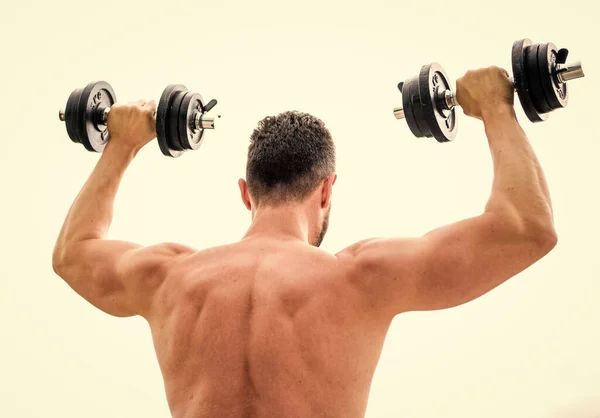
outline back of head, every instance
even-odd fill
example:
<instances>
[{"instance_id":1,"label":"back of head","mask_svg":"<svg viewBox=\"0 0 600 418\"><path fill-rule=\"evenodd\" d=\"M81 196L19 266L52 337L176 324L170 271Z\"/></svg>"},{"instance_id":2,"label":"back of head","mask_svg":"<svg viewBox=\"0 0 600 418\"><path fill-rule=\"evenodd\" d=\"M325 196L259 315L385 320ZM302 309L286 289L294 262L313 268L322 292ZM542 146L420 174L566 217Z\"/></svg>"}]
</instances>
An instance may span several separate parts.
<instances>
[{"instance_id":1,"label":"back of head","mask_svg":"<svg viewBox=\"0 0 600 418\"><path fill-rule=\"evenodd\" d=\"M329 175L335 171L335 147L330 133L321 120L308 114L295 111L289 111L262 120L252 134L248 154L246 174L249 190L255 204L276 205L285 203L302 201Z\"/></svg>"}]
</instances>

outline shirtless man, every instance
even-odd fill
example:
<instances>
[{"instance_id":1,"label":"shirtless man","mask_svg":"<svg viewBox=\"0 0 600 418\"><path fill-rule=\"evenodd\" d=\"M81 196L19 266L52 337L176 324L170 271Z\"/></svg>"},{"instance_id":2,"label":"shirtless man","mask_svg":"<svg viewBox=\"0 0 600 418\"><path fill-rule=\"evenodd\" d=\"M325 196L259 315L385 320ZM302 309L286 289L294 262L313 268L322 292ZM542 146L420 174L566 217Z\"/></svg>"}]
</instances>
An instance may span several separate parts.
<instances>
[{"instance_id":1,"label":"shirtless man","mask_svg":"<svg viewBox=\"0 0 600 418\"><path fill-rule=\"evenodd\" d=\"M481 215L433 230L418 238L365 239L333 255L318 249L326 231L335 176L335 152L331 136L321 121L307 114L290 112L264 119L252 135L247 164L247 180L238 180L242 201L252 213L252 224L240 242L200 251L180 244L166 243L148 247L104 239L112 219L113 203L122 176L139 149L156 137L152 116L156 103L150 102L113 106L108 123L112 138L72 207L56 242L52 267L81 297L108 314L121 317L141 315L150 326L172 416L176 418L226 417L326 417L355 418L364 416L371 382L388 328L395 315L409 311L436 310L457 306L483 295L544 257L557 244L550 199L541 167L513 112L513 89L505 71L492 67L469 72L457 82L458 101L466 114L483 121L493 159L494 177L491 194Z\"/></svg>"}]
</instances>

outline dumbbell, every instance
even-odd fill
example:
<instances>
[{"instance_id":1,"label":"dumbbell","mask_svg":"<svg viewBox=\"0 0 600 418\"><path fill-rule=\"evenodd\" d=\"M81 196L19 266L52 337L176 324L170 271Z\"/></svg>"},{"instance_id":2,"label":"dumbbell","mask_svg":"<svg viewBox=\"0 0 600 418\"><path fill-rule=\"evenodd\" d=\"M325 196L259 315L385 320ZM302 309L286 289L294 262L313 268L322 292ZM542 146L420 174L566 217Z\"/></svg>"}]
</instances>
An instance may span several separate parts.
<instances>
[{"instance_id":1,"label":"dumbbell","mask_svg":"<svg viewBox=\"0 0 600 418\"><path fill-rule=\"evenodd\" d=\"M205 115L218 103L215 99L205 104L200 94L189 92L183 84L173 84L166 87L161 95L154 118L156 122L156 130L158 142L161 151L165 156L174 157L179 157L186 151L198 149L202 142L205 129L214 129L214 118ZM68 135L73 142L82 144L88 151L102 153L110 137L107 127L107 123L111 107L116 101L116 95L110 84L104 81L91 82L84 88L74 90L69 97L65 108L59 111L59 119L65 122Z\"/></svg>"},{"instance_id":2,"label":"dumbbell","mask_svg":"<svg viewBox=\"0 0 600 418\"><path fill-rule=\"evenodd\" d=\"M547 120L550 112L567 106L568 102L567 82L585 76L580 62L566 64L568 49L559 49L552 43L533 44L528 38L514 42L512 49L512 65L513 75L511 79L525 113L529 120L535 123ZM456 138L457 122L455 109L458 105L455 92L452 91L449 79L443 68L437 62L422 67L418 76L410 78L398 84L398 88L402 94L402 107L394 108L394 114L397 119L405 119L412 133L417 137L433 137L439 142L449 142Z\"/></svg>"}]
</instances>

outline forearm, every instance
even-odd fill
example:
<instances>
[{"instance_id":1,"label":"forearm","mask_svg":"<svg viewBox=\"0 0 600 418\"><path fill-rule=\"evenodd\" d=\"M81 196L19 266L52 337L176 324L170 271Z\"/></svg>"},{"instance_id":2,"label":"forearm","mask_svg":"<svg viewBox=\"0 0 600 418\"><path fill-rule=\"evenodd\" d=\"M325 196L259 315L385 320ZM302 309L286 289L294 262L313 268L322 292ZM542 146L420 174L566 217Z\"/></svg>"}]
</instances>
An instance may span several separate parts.
<instances>
[{"instance_id":1,"label":"forearm","mask_svg":"<svg viewBox=\"0 0 600 418\"><path fill-rule=\"evenodd\" d=\"M486 132L492 156L494 168L494 177L491 196L485 209L492 211L503 210L507 209L521 219L533 224L551 227L553 220L550 194L543 171L535 153L525 133L517 121L513 108L508 108L484 119Z\"/></svg>"},{"instance_id":2,"label":"forearm","mask_svg":"<svg viewBox=\"0 0 600 418\"><path fill-rule=\"evenodd\" d=\"M124 146L113 137L105 149L94 169L72 205L66 218L55 246L55 257L72 245L83 240L104 238L111 224L113 215L113 206L117 191L124 173L137 152L136 150Z\"/></svg>"}]
</instances>

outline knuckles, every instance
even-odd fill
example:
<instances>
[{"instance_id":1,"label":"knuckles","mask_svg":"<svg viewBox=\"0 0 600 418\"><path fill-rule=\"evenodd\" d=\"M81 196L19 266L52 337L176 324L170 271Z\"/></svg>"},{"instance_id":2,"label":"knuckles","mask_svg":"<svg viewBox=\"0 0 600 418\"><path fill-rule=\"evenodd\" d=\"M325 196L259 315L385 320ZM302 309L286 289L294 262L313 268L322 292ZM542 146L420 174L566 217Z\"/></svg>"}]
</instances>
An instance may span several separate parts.
<instances>
[{"instance_id":1,"label":"knuckles","mask_svg":"<svg viewBox=\"0 0 600 418\"><path fill-rule=\"evenodd\" d=\"M472 70L468 70L463 77L457 80L457 84L460 81L462 84L466 78L468 80L475 78L483 78L490 75L504 75L508 74L505 69L497 66L491 66Z\"/></svg>"},{"instance_id":2,"label":"knuckles","mask_svg":"<svg viewBox=\"0 0 600 418\"><path fill-rule=\"evenodd\" d=\"M147 102L143 105L139 103L116 103L111 106L111 115L117 115L121 117L140 117L149 115L153 115L156 109L156 102L153 100Z\"/></svg>"}]
</instances>

